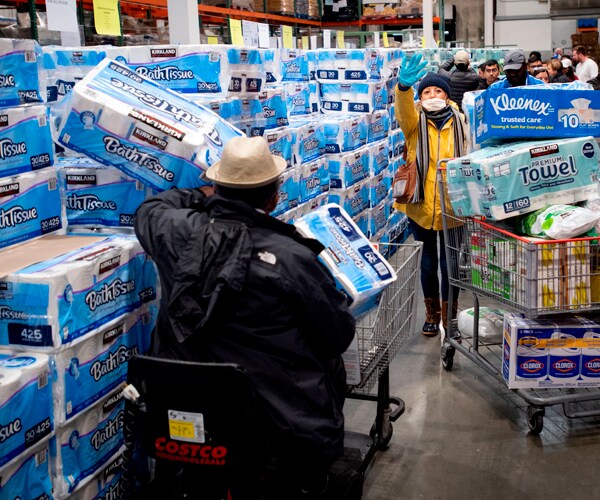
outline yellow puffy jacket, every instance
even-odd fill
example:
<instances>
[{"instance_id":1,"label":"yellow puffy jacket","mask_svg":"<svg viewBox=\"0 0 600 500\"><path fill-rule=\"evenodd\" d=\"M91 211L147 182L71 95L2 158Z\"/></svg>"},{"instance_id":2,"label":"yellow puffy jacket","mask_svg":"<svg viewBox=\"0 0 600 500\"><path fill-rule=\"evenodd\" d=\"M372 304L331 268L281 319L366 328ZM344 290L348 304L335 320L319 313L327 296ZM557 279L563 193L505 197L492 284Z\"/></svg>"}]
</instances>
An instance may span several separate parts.
<instances>
[{"instance_id":1,"label":"yellow puffy jacket","mask_svg":"<svg viewBox=\"0 0 600 500\"><path fill-rule=\"evenodd\" d=\"M421 203L403 205L395 204L395 208L406 213L408 217L420 226L426 229L443 230L439 189L437 185L437 163L438 159L450 158L454 156L454 137L453 126L454 118L450 118L440 131L432 120L428 120L428 134L430 157L428 170L424 185L424 199ZM416 151L418 131L418 113L415 107L413 88L402 92L396 85L396 95L395 112L396 118L405 136L405 145L408 164L416 159ZM452 101L451 105L456 106Z\"/></svg>"}]
</instances>

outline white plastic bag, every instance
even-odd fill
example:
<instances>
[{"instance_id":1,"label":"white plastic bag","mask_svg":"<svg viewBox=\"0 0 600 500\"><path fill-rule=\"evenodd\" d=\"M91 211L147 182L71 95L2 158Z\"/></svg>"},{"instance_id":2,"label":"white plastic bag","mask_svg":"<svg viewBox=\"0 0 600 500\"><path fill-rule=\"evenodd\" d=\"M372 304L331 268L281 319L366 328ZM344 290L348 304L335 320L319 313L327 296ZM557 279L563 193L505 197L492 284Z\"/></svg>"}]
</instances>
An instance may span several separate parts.
<instances>
[{"instance_id":1,"label":"white plastic bag","mask_svg":"<svg viewBox=\"0 0 600 500\"><path fill-rule=\"evenodd\" d=\"M501 342L502 338L504 311L483 307L479 307L479 336L480 340L491 343ZM458 316L458 327L460 332L466 336L472 336L474 329L474 309L470 308L460 312Z\"/></svg>"}]
</instances>

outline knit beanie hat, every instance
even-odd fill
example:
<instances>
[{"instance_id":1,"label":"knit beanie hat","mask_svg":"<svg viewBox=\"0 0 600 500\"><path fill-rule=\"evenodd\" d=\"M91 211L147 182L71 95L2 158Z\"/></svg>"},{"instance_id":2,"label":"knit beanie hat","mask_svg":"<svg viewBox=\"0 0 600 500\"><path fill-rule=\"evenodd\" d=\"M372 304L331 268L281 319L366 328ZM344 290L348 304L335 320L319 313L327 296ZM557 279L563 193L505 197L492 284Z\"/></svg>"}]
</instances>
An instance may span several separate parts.
<instances>
[{"instance_id":1,"label":"knit beanie hat","mask_svg":"<svg viewBox=\"0 0 600 500\"><path fill-rule=\"evenodd\" d=\"M446 93L449 98L450 96L450 86L449 79L442 75L435 73L430 72L426 74L424 78L420 82L418 86L418 92L419 98L425 88L432 86L438 87Z\"/></svg>"}]
</instances>

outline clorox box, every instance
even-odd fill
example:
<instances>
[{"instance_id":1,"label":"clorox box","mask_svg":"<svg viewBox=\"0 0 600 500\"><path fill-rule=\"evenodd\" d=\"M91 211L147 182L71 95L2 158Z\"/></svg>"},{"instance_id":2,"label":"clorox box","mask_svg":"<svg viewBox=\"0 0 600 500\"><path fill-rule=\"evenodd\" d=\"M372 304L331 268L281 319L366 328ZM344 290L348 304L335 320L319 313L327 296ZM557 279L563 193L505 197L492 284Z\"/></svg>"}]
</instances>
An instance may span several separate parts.
<instances>
[{"instance_id":1,"label":"clorox box","mask_svg":"<svg viewBox=\"0 0 600 500\"><path fill-rule=\"evenodd\" d=\"M502 372L509 389L577 387L600 387L600 323L581 317L573 317L555 320L543 319L530 319L520 314L505 314L504 319Z\"/></svg>"}]
</instances>

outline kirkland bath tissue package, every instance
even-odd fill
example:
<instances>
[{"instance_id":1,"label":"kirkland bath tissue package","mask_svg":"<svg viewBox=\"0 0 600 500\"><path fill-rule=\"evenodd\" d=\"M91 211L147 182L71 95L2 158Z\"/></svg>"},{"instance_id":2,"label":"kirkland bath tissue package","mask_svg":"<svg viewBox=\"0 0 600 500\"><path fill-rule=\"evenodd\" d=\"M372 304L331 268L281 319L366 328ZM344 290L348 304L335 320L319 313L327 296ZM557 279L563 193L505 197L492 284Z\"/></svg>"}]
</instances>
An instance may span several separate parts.
<instances>
[{"instance_id":1,"label":"kirkland bath tissue package","mask_svg":"<svg viewBox=\"0 0 600 500\"><path fill-rule=\"evenodd\" d=\"M299 117L306 115L310 115L312 112L312 106L310 98L310 88L308 82L293 82L293 83L284 83L285 93L287 100L287 107L290 117L294 116Z\"/></svg>"},{"instance_id":2,"label":"kirkland bath tissue package","mask_svg":"<svg viewBox=\"0 0 600 500\"><path fill-rule=\"evenodd\" d=\"M42 74L43 68L43 57L41 47L35 40L1 38L0 43L0 107L6 107L17 106L28 103L40 103L45 101L46 95L46 84Z\"/></svg>"},{"instance_id":3,"label":"kirkland bath tissue package","mask_svg":"<svg viewBox=\"0 0 600 500\"><path fill-rule=\"evenodd\" d=\"M483 215L493 220L500 220L541 209L551 204L571 204L597 197L599 149L594 137L584 137L531 142L513 143L483 148L464 157L448 162L447 167L447 176L449 196L455 213L460 216Z\"/></svg>"},{"instance_id":4,"label":"kirkland bath tissue package","mask_svg":"<svg viewBox=\"0 0 600 500\"><path fill-rule=\"evenodd\" d=\"M55 403L56 407L55 417L56 423L61 423L80 413L110 392L126 380L128 360L133 356L146 354L150 346L151 332L154 325L155 308L147 306L123 316L84 336L64 350L60 350L55 356L57 379L54 384Z\"/></svg>"},{"instance_id":5,"label":"kirkland bath tissue package","mask_svg":"<svg viewBox=\"0 0 600 500\"><path fill-rule=\"evenodd\" d=\"M276 217L298 206L300 199L300 174L299 167L293 167L285 170L280 177L280 184L278 192L278 201L276 206L272 213L273 216Z\"/></svg>"},{"instance_id":6,"label":"kirkland bath tissue package","mask_svg":"<svg viewBox=\"0 0 600 500\"><path fill-rule=\"evenodd\" d=\"M28 448L34 445L50 434L54 428L52 390L50 382L50 368L48 355L40 354L15 354L6 350L0 350L0 390L1 394L0 417L0 466L5 465ZM32 330L29 335L36 336L36 331Z\"/></svg>"},{"instance_id":7,"label":"kirkland bath tissue package","mask_svg":"<svg viewBox=\"0 0 600 500\"><path fill-rule=\"evenodd\" d=\"M380 65L382 61L376 51L359 49L340 50L338 49L324 49L317 52L317 63L316 78L321 82L349 82L364 81L374 78L379 78Z\"/></svg>"},{"instance_id":8,"label":"kirkland bath tissue package","mask_svg":"<svg viewBox=\"0 0 600 500\"><path fill-rule=\"evenodd\" d=\"M52 139L46 106L40 105L33 105L0 110L0 177L4 177L51 166L54 159L54 146Z\"/></svg>"},{"instance_id":9,"label":"kirkland bath tissue package","mask_svg":"<svg viewBox=\"0 0 600 500\"><path fill-rule=\"evenodd\" d=\"M14 460L0 469L0 498L5 499L51 499L53 491L51 477L48 440L45 440L37 446L29 449L19 457Z\"/></svg>"},{"instance_id":10,"label":"kirkland bath tissue package","mask_svg":"<svg viewBox=\"0 0 600 500\"><path fill-rule=\"evenodd\" d=\"M55 258L37 263L6 275L0 282L0 344L14 348L52 350L70 342L120 316L154 300L157 294L157 279L155 266L147 257L136 238L120 235L105 238ZM29 335L30 330L37 334Z\"/></svg>"},{"instance_id":11,"label":"kirkland bath tissue package","mask_svg":"<svg viewBox=\"0 0 600 500\"><path fill-rule=\"evenodd\" d=\"M63 214L57 182L57 174L54 168L50 167L38 171L25 173L10 177L0 178L0 248L29 240L41 236L61 231L63 227Z\"/></svg>"},{"instance_id":12,"label":"kirkland bath tissue package","mask_svg":"<svg viewBox=\"0 0 600 500\"><path fill-rule=\"evenodd\" d=\"M368 133L368 127L367 116L354 114L356 115L335 115L325 116L322 120L324 128L325 143L326 153L328 154L352 151L359 148L367 143Z\"/></svg>"},{"instance_id":13,"label":"kirkland bath tissue package","mask_svg":"<svg viewBox=\"0 0 600 500\"><path fill-rule=\"evenodd\" d=\"M294 160L293 164L296 165L313 161L325 154L325 140L323 124L319 121L315 119L310 121L292 121L289 125L295 138L293 149Z\"/></svg>"},{"instance_id":14,"label":"kirkland bath tissue package","mask_svg":"<svg viewBox=\"0 0 600 500\"><path fill-rule=\"evenodd\" d=\"M321 95L321 109L325 114L342 112L343 113L370 113L374 111L386 109L387 103L387 87L385 82L368 82L364 83L320 83Z\"/></svg>"},{"instance_id":15,"label":"kirkland bath tissue package","mask_svg":"<svg viewBox=\"0 0 600 500\"><path fill-rule=\"evenodd\" d=\"M329 163L327 157L322 157L310 163L304 164L296 167L300 173L299 183L300 199L300 203L306 203L311 199L328 192L330 188L330 178Z\"/></svg>"},{"instance_id":16,"label":"kirkland bath tissue package","mask_svg":"<svg viewBox=\"0 0 600 500\"><path fill-rule=\"evenodd\" d=\"M390 119L388 110L379 110L368 115L368 142L371 143L382 140L387 139L390 128Z\"/></svg>"},{"instance_id":17,"label":"kirkland bath tissue package","mask_svg":"<svg viewBox=\"0 0 600 500\"><path fill-rule=\"evenodd\" d=\"M510 389L533 388L580 387L600 387L600 323L581 317L572 317L554 320L546 319L531 319L519 314L508 314L504 315L503 356L502 374Z\"/></svg>"},{"instance_id":18,"label":"kirkland bath tissue package","mask_svg":"<svg viewBox=\"0 0 600 500\"><path fill-rule=\"evenodd\" d=\"M56 429L56 444L52 451L53 469L56 475L55 485L59 496L66 495L74 491L80 483L90 479L99 469L104 467L119 451L124 442L123 432L125 412L124 400L121 391L117 390L66 424Z\"/></svg>"},{"instance_id":19,"label":"kirkland bath tissue package","mask_svg":"<svg viewBox=\"0 0 600 500\"><path fill-rule=\"evenodd\" d=\"M122 498L122 493L126 487L123 467L125 462L125 458L123 452L118 452L103 466L98 470L94 476L83 481L73 493L67 498L70 500L110 500Z\"/></svg>"},{"instance_id":20,"label":"kirkland bath tissue package","mask_svg":"<svg viewBox=\"0 0 600 500\"><path fill-rule=\"evenodd\" d=\"M329 195L329 201L339 205L352 217L354 217L369 207L370 184L371 180L367 178L350 187L342 189L331 189Z\"/></svg>"},{"instance_id":21,"label":"kirkland bath tissue package","mask_svg":"<svg viewBox=\"0 0 600 500\"><path fill-rule=\"evenodd\" d=\"M124 66L105 58L95 69L76 85L53 116L54 123L58 130L58 142L65 147L86 155L103 164L116 167L151 187L160 191L174 187L197 187L205 183L201 178L203 172L220 159L224 144L243 133L204 107L193 103Z\"/></svg>"},{"instance_id":22,"label":"kirkland bath tissue package","mask_svg":"<svg viewBox=\"0 0 600 500\"><path fill-rule=\"evenodd\" d=\"M267 141L271 154L284 158L286 161L287 168L293 167L293 148L295 141L295 135L292 129L285 127L273 129L264 131L263 136Z\"/></svg>"},{"instance_id":23,"label":"kirkland bath tissue package","mask_svg":"<svg viewBox=\"0 0 600 500\"><path fill-rule=\"evenodd\" d=\"M538 138L600 136L600 95L592 90L572 89L581 84L572 82L576 84L532 86L502 89L489 89L475 98L474 128L477 142L482 143L493 140Z\"/></svg>"},{"instance_id":24,"label":"kirkland bath tissue package","mask_svg":"<svg viewBox=\"0 0 600 500\"><path fill-rule=\"evenodd\" d=\"M363 147L358 150L346 153L340 153L327 156L331 189L337 189L348 188L360 181L369 177L370 173L371 159L369 147Z\"/></svg>"},{"instance_id":25,"label":"kirkland bath tissue package","mask_svg":"<svg viewBox=\"0 0 600 500\"><path fill-rule=\"evenodd\" d=\"M88 158L63 158L56 161L61 197L66 208L67 221L70 228L133 227L135 213L140 204L153 193L150 188L138 181L129 177L118 169L100 164Z\"/></svg>"},{"instance_id":26,"label":"kirkland bath tissue package","mask_svg":"<svg viewBox=\"0 0 600 500\"><path fill-rule=\"evenodd\" d=\"M379 297L384 288L396 280L396 275L393 269L359 230L349 215L339 205L329 204L315 210L296 221L295 226L304 236L314 238L321 242L326 247L319 257L335 278L338 285L353 301L351 308L354 315L361 315L376 305Z\"/></svg>"}]
</instances>

